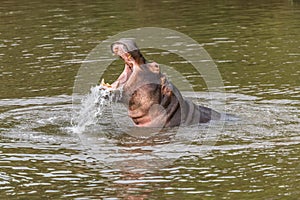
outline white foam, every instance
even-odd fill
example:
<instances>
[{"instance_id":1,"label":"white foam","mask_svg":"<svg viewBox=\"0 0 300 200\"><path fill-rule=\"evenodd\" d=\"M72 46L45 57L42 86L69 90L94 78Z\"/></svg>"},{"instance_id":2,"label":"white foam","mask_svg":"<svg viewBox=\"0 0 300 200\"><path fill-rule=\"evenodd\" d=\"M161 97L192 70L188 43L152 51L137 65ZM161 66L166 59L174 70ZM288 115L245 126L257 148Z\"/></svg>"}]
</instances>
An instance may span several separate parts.
<instances>
[{"instance_id":1,"label":"white foam","mask_svg":"<svg viewBox=\"0 0 300 200\"><path fill-rule=\"evenodd\" d=\"M103 116L104 112L104 110L110 106L112 102L117 101L122 98L122 88L120 89L114 89L101 86L95 86L90 89L90 93L86 95L82 98L81 103L80 109L76 117L73 118L73 124L72 131L75 133L82 133L85 129L88 126L97 124L99 119Z\"/></svg>"}]
</instances>

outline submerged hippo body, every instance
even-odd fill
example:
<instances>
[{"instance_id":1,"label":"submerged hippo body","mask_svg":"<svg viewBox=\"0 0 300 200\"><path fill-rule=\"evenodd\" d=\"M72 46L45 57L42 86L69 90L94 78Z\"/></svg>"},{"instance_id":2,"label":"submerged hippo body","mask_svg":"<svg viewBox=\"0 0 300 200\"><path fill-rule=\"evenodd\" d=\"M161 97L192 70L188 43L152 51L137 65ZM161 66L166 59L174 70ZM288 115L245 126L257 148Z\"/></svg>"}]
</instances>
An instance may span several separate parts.
<instances>
[{"instance_id":1,"label":"submerged hippo body","mask_svg":"<svg viewBox=\"0 0 300 200\"><path fill-rule=\"evenodd\" d=\"M122 88L123 93L122 95L121 102L125 103L128 107L128 116L132 119L136 126L147 127L171 127L183 124L188 125L198 123L206 123L213 119L220 119L220 114L212 109L196 105L192 101L184 99L178 89L170 82L168 80L165 75L161 73L160 69L157 63L148 63L139 50L135 43L132 40L122 39L112 44L112 50L115 54L120 56L125 61L125 66L124 70L117 80L112 85L113 88Z\"/></svg>"}]
</instances>

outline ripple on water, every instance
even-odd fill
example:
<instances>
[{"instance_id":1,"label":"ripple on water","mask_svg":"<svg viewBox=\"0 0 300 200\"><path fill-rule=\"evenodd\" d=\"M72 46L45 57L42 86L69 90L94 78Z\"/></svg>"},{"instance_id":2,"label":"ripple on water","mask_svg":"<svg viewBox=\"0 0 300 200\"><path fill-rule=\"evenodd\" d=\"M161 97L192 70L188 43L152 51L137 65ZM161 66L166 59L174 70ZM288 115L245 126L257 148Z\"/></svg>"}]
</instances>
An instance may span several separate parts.
<instances>
[{"instance_id":1,"label":"ripple on water","mask_svg":"<svg viewBox=\"0 0 300 200\"><path fill-rule=\"evenodd\" d=\"M283 173L290 177L291 172L288 167L293 170L297 170L296 163L299 163L296 150L300 143L298 128L300 123L298 106L300 102L284 100L265 100L247 95L227 94L227 100L226 110L230 113L237 113L241 120L225 122L222 132L212 131L213 135L208 135L208 125L194 126L184 128L184 135L176 135L178 129L167 129L165 133L157 137L145 138L135 138L125 134L135 129L113 126L109 123L91 124L79 135L72 132L70 128L73 109L78 110L80 105L71 105L71 96L62 96L20 99L7 99L1 100L1 124L10 124L1 128L1 135L3 139L1 142L0 181L1 190L9 194L15 194L15 183L24 189L26 194L40 192L36 187L46 188L48 194L63 194L78 197L86 190L93 191L97 190L105 191L101 195L114 194L125 186L132 185L132 191L142 192L141 187L155 188L155 184L167 184L168 186L161 189L166 193L175 194L179 191L189 194L202 194L207 196L212 195L215 188L222 186L230 194L258 193L265 190L263 182L259 180L254 180L250 177L262 177L267 181L280 178ZM198 99L192 94L186 93L187 97L198 103L210 104L204 100L210 98L206 93L199 93ZM191 184L196 182L200 184L189 186L181 183ZM213 97L218 102L218 94ZM187 166L189 162L193 162L193 166ZM236 189L232 189L232 183L236 185ZM109 184L110 190L105 190ZM214 142L207 142L210 138ZM71 186L73 193L69 193ZM237 180L243 181L241 185ZM156 175L158 170L161 175Z\"/></svg>"},{"instance_id":2,"label":"ripple on water","mask_svg":"<svg viewBox=\"0 0 300 200\"><path fill-rule=\"evenodd\" d=\"M85 148L91 148L94 156L100 153L97 157L103 157L102 161L112 159L112 161L120 159L125 155L132 159L140 154L137 150L145 151L149 151L155 154L159 157L172 157L181 154L186 151L193 153L202 152L206 152L213 149L248 148L255 145L262 146L268 144L272 145L273 141L268 140L279 137L281 138L296 137L298 133L296 128L299 127L299 111L297 108L298 102L294 100L260 100L250 96L234 94L227 94L228 103L227 107L228 113L240 113L241 120L224 123L223 131L212 137L207 135L208 126L198 126L186 127L184 130L186 136L178 135L175 137L177 129L169 130L169 135L165 138L156 138L158 142L154 148L148 145L138 147L134 147L135 143L138 144L143 140L138 140L134 141L123 137L122 142L108 139L105 131L119 135L124 133L124 131L137 131L133 129L123 127L113 126L109 122L98 125L99 121L92 122L88 127L89 130L74 137L74 133L70 132L72 113L74 106L71 105L71 96L62 96L38 98L26 99L7 99L1 100L1 110L5 110L0 115L1 120L4 128L1 128L2 136L14 138L19 140L54 143L77 143L79 140ZM222 141L223 145L205 146L203 144L207 138ZM209 97L199 93L199 98L192 98L192 94L186 93L186 96L197 102L204 102L200 99L206 99ZM122 149L129 154L121 154L115 157L109 153L119 151ZM243 145L236 145L230 146L233 141L241 141ZM173 143L167 144L170 138L174 139ZM124 147L116 146L116 142L122 144ZM160 139L168 139L161 143ZM105 115L111 115L108 111ZM136 150L137 154L131 154ZM142 152L139 156L145 156ZM256 144L260 141L262 145ZM161 148L162 152L156 150ZM216 94L213 98L218 98ZM106 154L101 152L106 150Z\"/></svg>"}]
</instances>

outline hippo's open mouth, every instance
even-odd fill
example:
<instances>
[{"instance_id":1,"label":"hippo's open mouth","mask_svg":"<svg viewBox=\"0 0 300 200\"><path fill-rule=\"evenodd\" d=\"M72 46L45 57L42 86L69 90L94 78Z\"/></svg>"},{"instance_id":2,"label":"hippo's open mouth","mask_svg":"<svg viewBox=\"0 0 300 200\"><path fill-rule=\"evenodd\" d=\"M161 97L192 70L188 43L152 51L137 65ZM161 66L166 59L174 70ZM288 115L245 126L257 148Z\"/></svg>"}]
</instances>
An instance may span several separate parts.
<instances>
[{"instance_id":1,"label":"hippo's open mouth","mask_svg":"<svg viewBox=\"0 0 300 200\"><path fill-rule=\"evenodd\" d=\"M125 63L125 67L123 71L116 81L111 85L113 89L114 88L117 88L122 86L128 81L130 77L133 72L134 65L135 61L132 57L130 53L128 52L128 48L126 45L126 44L118 42L119 43L114 43L112 46L112 51L114 54L119 56Z\"/></svg>"},{"instance_id":2,"label":"hippo's open mouth","mask_svg":"<svg viewBox=\"0 0 300 200\"><path fill-rule=\"evenodd\" d=\"M121 87L129 80L135 69L138 69L141 65L146 63L146 61L144 57L143 57L134 41L126 39L120 39L120 40L116 42L111 45L111 51L116 55L120 57L125 63L125 67L123 71L116 81L111 85L114 89Z\"/></svg>"}]
</instances>

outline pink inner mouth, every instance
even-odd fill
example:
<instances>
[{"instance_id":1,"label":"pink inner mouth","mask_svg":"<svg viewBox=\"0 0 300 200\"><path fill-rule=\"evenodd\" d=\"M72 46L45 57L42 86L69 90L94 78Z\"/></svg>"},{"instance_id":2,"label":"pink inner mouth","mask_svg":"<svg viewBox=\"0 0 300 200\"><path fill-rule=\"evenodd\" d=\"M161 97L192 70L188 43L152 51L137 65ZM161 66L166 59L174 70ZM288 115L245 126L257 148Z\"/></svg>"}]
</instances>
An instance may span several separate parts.
<instances>
[{"instance_id":1,"label":"pink inner mouth","mask_svg":"<svg viewBox=\"0 0 300 200\"><path fill-rule=\"evenodd\" d=\"M125 63L125 67L123 71L116 81L111 85L114 88L122 87L129 79L133 72L134 66L134 61L131 56L126 50L124 46L124 44L115 44L113 47L113 52L121 58Z\"/></svg>"}]
</instances>

